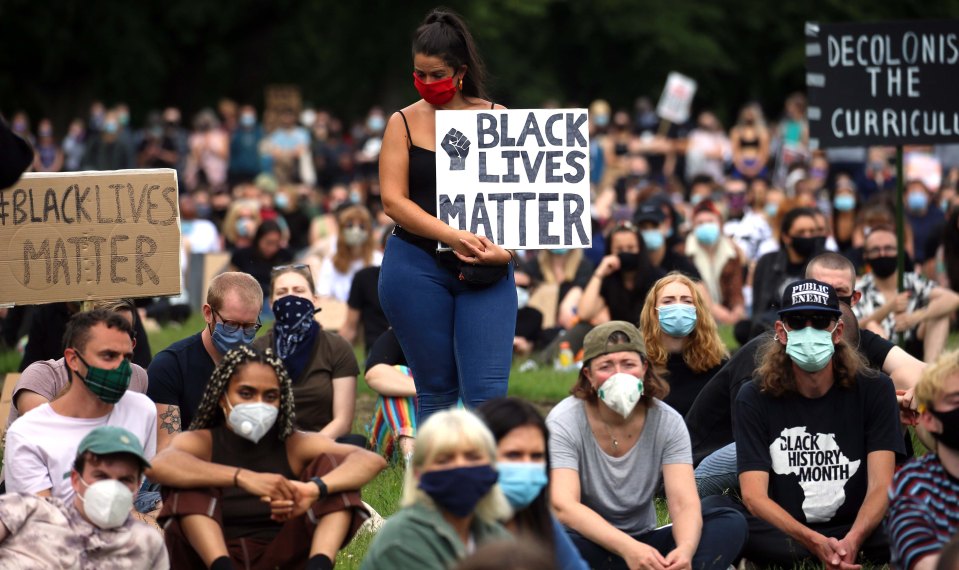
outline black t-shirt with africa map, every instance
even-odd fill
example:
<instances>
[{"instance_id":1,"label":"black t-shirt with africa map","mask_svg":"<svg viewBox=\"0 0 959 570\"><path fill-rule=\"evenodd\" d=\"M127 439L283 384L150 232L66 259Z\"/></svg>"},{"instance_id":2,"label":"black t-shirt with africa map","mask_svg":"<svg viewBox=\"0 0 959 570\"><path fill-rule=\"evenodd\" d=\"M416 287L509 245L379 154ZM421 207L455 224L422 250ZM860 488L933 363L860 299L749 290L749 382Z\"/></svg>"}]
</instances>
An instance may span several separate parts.
<instances>
[{"instance_id":1,"label":"black t-shirt with africa map","mask_svg":"<svg viewBox=\"0 0 959 570\"><path fill-rule=\"evenodd\" d=\"M737 400L737 420L734 425L739 473L750 471L765 471L769 473L768 496L800 522L813 527L852 524L867 493L867 454L876 451L885 450L904 453L904 444L899 429L898 408L893 383L886 375L866 376L860 374L851 388L844 388L834 385L823 397L811 399L792 392L776 398L762 393L756 383L750 382L740 390Z\"/></svg>"}]
</instances>

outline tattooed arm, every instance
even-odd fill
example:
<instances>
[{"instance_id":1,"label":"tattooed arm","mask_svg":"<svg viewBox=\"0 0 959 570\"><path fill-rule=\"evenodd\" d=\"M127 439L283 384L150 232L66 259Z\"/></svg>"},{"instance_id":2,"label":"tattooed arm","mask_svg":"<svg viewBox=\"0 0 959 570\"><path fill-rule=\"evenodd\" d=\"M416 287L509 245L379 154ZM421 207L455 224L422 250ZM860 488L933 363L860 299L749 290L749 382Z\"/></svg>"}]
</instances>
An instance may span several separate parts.
<instances>
[{"instance_id":1,"label":"tattooed arm","mask_svg":"<svg viewBox=\"0 0 959 570\"><path fill-rule=\"evenodd\" d=\"M179 406L167 404L156 404L158 429L157 434L157 453L166 448L176 434L182 431L181 426L181 415Z\"/></svg>"}]
</instances>

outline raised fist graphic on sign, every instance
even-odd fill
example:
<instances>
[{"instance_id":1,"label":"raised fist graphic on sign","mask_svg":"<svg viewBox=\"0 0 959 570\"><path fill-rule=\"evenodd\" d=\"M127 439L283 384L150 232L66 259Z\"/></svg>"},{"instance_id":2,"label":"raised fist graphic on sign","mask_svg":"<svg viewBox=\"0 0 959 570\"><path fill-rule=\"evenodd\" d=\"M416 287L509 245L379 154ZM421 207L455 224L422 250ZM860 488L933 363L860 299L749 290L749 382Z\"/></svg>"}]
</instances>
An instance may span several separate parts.
<instances>
[{"instance_id":1,"label":"raised fist graphic on sign","mask_svg":"<svg viewBox=\"0 0 959 570\"><path fill-rule=\"evenodd\" d=\"M469 152L470 142L463 133L451 128L442 141L441 146L451 159L450 167L450 171L465 170L465 160Z\"/></svg>"}]
</instances>

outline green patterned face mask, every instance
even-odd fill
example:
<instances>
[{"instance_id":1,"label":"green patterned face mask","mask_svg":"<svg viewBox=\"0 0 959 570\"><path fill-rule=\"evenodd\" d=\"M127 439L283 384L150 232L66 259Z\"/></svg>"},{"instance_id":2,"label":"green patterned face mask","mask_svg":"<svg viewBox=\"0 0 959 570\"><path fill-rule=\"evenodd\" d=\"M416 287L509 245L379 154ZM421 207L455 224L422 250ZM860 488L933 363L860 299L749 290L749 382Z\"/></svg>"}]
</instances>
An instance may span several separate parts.
<instances>
[{"instance_id":1,"label":"green patterned face mask","mask_svg":"<svg viewBox=\"0 0 959 570\"><path fill-rule=\"evenodd\" d=\"M83 364L87 366L87 373L85 377L77 373L78 377L85 383L88 389L92 392L102 401L108 404L115 404L120 400L130 384L132 373L132 368L128 359L124 358L116 369L106 369L94 367L88 364L77 351L77 356Z\"/></svg>"}]
</instances>

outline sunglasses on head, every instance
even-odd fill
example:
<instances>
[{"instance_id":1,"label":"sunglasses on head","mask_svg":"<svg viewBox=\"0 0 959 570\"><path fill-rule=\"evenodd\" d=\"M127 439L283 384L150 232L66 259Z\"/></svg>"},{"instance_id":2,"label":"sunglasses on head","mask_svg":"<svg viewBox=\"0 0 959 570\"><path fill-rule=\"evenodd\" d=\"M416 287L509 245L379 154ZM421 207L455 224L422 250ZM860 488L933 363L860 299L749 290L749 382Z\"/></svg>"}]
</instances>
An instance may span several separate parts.
<instances>
[{"instance_id":1,"label":"sunglasses on head","mask_svg":"<svg viewBox=\"0 0 959 570\"><path fill-rule=\"evenodd\" d=\"M272 267L271 272L274 275L288 271L302 271L310 269L309 265L305 264L290 264L288 265L284 265L276 266Z\"/></svg>"},{"instance_id":2,"label":"sunglasses on head","mask_svg":"<svg viewBox=\"0 0 959 570\"><path fill-rule=\"evenodd\" d=\"M832 323L836 321L836 317L830 314L816 313L811 313L807 314L801 313L796 314L791 314L783 316L782 321L792 330L799 330L811 325L814 329L821 330L826 330L830 328Z\"/></svg>"}]
</instances>

